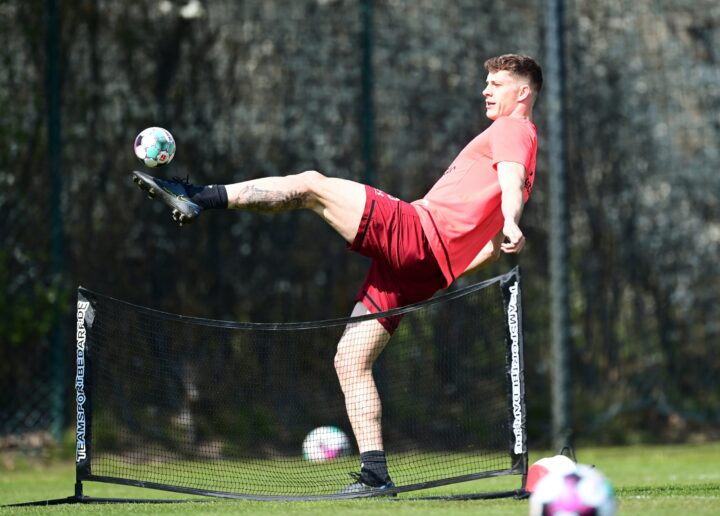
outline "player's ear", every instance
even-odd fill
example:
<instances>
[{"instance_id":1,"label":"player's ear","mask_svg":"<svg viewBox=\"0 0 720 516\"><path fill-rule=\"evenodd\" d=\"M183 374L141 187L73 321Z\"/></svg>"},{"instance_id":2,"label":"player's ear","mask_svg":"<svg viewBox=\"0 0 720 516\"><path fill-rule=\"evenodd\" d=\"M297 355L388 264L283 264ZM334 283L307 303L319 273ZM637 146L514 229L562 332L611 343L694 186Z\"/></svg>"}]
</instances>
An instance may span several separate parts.
<instances>
[{"instance_id":1,"label":"player's ear","mask_svg":"<svg viewBox=\"0 0 720 516\"><path fill-rule=\"evenodd\" d=\"M518 95L517 100L519 101L523 101L529 98L532 94L532 92L529 85L525 83L521 84L518 90Z\"/></svg>"}]
</instances>

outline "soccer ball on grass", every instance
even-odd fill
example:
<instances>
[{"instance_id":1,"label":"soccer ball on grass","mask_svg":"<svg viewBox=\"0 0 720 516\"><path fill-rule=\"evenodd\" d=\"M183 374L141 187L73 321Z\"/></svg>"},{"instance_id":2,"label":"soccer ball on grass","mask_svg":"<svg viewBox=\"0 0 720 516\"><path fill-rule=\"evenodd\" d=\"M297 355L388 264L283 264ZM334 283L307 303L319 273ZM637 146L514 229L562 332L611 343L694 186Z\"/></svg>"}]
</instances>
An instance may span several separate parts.
<instances>
[{"instance_id":1,"label":"soccer ball on grass","mask_svg":"<svg viewBox=\"0 0 720 516\"><path fill-rule=\"evenodd\" d=\"M552 473L558 473L563 474L572 472L576 470L576 463L571 459L564 455L561 454L550 457L546 457L542 458L531 465L528 471L525 489L527 492L532 493L541 479L545 476Z\"/></svg>"},{"instance_id":2,"label":"soccer ball on grass","mask_svg":"<svg viewBox=\"0 0 720 516\"><path fill-rule=\"evenodd\" d=\"M578 464L574 471L558 472L552 472L541 478L531 496L529 516L613 516L616 512L616 501L614 491L609 481L596 469L586 465Z\"/></svg>"},{"instance_id":3,"label":"soccer ball on grass","mask_svg":"<svg viewBox=\"0 0 720 516\"><path fill-rule=\"evenodd\" d=\"M323 426L312 430L306 437L302 445L303 455L305 459L311 462L326 462L349 453L350 449L350 442L346 434L339 428L332 426Z\"/></svg>"},{"instance_id":4,"label":"soccer ball on grass","mask_svg":"<svg viewBox=\"0 0 720 516\"><path fill-rule=\"evenodd\" d=\"M137 157L147 166L153 168L166 165L172 160L175 154L176 146L175 141L170 132L163 128L159 127L149 127L140 132L134 140L134 151Z\"/></svg>"}]
</instances>

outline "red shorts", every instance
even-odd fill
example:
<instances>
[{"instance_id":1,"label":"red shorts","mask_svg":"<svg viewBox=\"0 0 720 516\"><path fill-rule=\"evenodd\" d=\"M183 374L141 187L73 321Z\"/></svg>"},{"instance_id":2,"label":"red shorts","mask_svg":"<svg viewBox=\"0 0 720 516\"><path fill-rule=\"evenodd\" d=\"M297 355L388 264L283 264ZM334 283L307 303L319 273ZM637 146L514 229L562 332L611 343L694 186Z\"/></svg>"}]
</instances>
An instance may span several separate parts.
<instances>
[{"instance_id":1,"label":"red shorts","mask_svg":"<svg viewBox=\"0 0 720 516\"><path fill-rule=\"evenodd\" d=\"M355 300L361 302L373 313L389 310L428 299L438 290L446 286L446 281L424 234L419 216L413 206L372 187L366 185L366 204L356 237L350 249L373 259L370 270ZM402 316L393 316L378 320L390 334L394 333Z\"/></svg>"}]
</instances>

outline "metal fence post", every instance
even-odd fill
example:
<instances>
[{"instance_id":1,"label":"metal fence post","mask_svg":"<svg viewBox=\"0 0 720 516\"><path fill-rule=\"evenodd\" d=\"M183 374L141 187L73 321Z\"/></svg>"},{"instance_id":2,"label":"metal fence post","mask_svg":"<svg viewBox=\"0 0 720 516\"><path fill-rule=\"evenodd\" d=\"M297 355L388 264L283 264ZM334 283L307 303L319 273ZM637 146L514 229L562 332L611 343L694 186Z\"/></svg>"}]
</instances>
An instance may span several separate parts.
<instances>
[{"instance_id":1,"label":"metal fence post","mask_svg":"<svg viewBox=\"0 0 720 516\"><path fill-rule=\"evenodd\" d=\"M47 68L46 73L48 132L48 157L50 180L49 202L51 231L51 256L53 277L56 282L61 281L63 270L63 230L61 208L61 92L60 63L60 18L57 0L47 0L48 15L47 20ZM51 412L51 432L56 440L61 440L64 423L64 403L63 399L64 389L64 358L62 322L61 317L62 307L56 306L56 322L51 334L51 398L50 402Z\"/></svg>"},{"instance_id":2,"label":"metal fence post","mask_svg":"<svg viewBox=\"0 0 720 516\"><path fill-rule=\"evenodd\" d=\"M372 186L375 182L375 171L374 162L375 149L373 92L374 82L372 61L373 29L373 16L374 0L360 0L360 13L361 29L360 34L361 58L361 101L360 110L361 132L361 142L364 165L364 182Z\"/></svg>"},{"instance_id":3,"label":"metal fence post","mask_svg":"<svg viewBox=\"0 0 720 516\"><path fill-rule=\"evenodd\" d=\"M559 449L571 443L571 386L569 360L570 346L569 326L568 263L568 220L566 178L565 114L564 99L564 8L562 0L547 0L545 4L546 83L549 171L549 263L551 306L552 364L552 439L554 448Z\"/></svg>"}]
</instances>

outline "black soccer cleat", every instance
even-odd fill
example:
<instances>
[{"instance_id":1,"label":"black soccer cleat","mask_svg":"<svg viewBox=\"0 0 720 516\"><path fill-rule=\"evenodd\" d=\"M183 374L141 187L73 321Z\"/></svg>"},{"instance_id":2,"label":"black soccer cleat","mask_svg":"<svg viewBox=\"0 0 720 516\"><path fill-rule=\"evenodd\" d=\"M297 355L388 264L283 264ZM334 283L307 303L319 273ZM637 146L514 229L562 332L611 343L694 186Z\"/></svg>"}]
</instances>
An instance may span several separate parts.
<instances>
[{"instance_id":1,"label":"black soccer cleat","mask_svg":"<svg viewBox=\"0 0 720 516\"><path fill-rule=\"evenodd\" d=\"M170 180L155 178L143 172L137 171L133 171L133 181L137 184L139 188L146 192L151 199L157 197L172 209L172 217L180 226L194 221L200 214L204 210L201 206L189 199L187 188L191 186L188 181L177 178Z\"/></svg>"},{"instance_id":2,"label":"black soccer cleat","mask_svg":"<svg viewBox=\"0 0 720 516\"><path fill-rule=\"evenodd\" d=\"M397 493L394 491L395 485L389 478L383 483L378 485L371 485L365 482L363 476L358 473L350 473L350 475L355 481L339 491L338 494L347 495L385 496L397 496Z\"/></svg>"}]
</instances>

